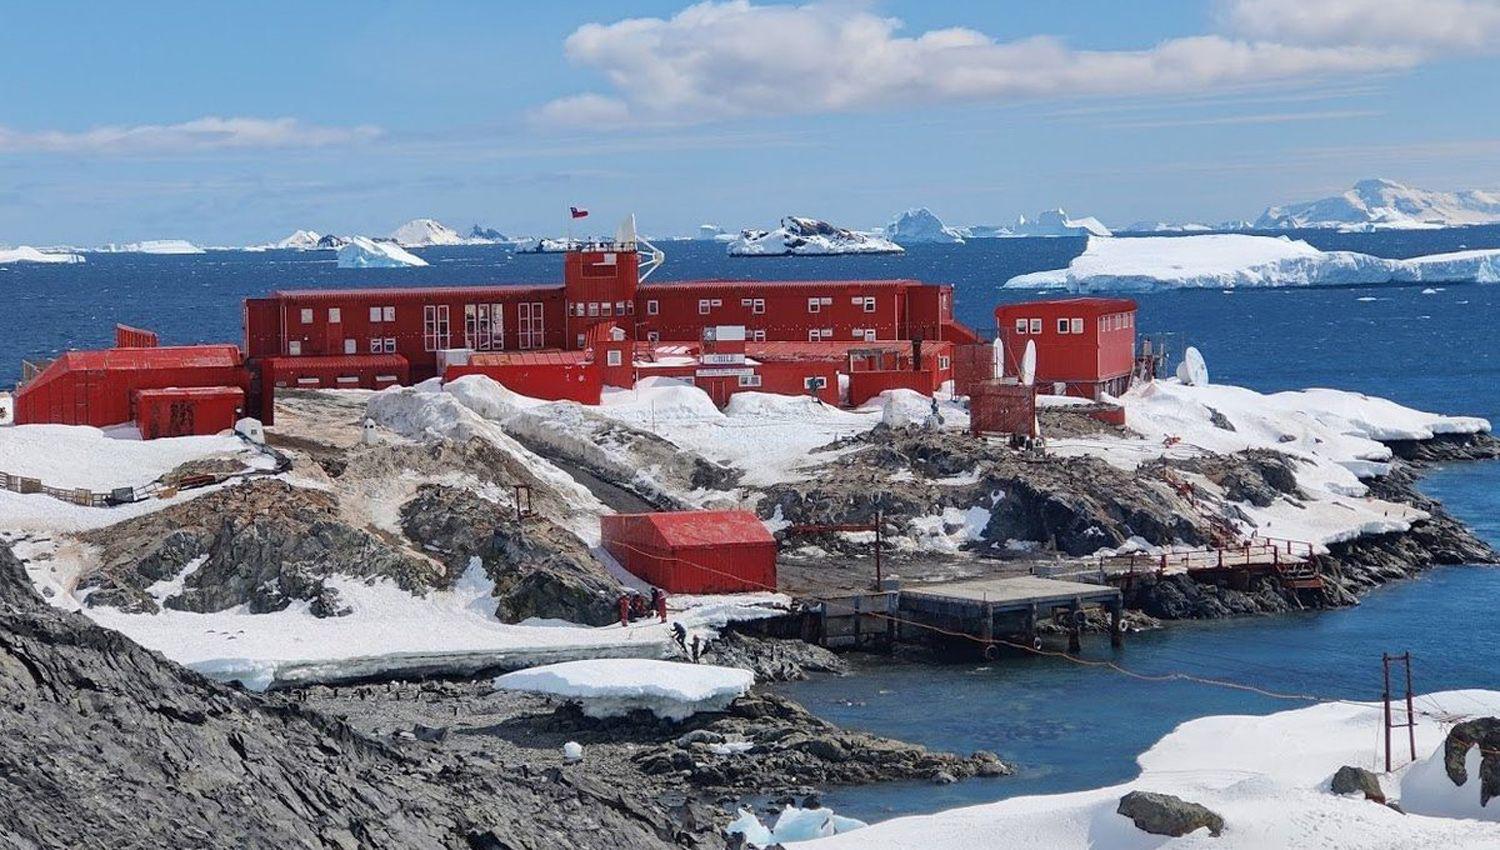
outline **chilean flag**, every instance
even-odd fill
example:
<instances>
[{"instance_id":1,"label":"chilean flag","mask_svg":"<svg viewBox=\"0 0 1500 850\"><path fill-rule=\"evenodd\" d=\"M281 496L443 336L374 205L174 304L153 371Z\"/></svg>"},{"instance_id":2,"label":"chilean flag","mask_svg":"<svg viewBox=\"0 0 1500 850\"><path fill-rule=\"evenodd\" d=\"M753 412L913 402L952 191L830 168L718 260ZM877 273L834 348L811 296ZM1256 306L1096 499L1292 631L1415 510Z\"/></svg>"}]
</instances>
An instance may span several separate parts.
<instances>
[{"instance_id":1,"label":"chilean flag","mask_svg":"<svg viewBox=\"0 0 1500 850\"><path fill-rule=\"evenodd\" d=\"M586 209L574 206L570 206L570 214L572 219L579 219L587 217L589 214Z\"/></svg>"}]
</instances>

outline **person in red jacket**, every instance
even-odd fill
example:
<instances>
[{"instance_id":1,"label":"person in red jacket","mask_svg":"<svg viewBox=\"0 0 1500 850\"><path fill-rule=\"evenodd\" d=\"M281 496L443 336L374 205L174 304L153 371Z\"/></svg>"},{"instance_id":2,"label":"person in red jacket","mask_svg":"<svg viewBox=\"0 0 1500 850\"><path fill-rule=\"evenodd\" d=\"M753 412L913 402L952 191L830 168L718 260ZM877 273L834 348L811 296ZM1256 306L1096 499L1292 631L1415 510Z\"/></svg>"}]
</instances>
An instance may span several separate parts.
<instances>
[{"instance_id":1,"label":"person in red jacket","mask_svg":"<svg viewBox=\"0 0 1500 850\"><path fill-rule=\"evenodd\" d=\"M622 627L628 626L630 613L630 599L629 594L622 593L619 597L617 602L620 620Z\"/></svg>"},{"instance_id":2,"label":"person in red jacket","mask_svg":"<svg viewBox=\"0 0 1500 850\"><path fill-rule=\"evenodd\" d=\"M667 622L667 595L664 590L653 588L653 595L654 608L662 624Z\"/></svg>"}]
</instances>

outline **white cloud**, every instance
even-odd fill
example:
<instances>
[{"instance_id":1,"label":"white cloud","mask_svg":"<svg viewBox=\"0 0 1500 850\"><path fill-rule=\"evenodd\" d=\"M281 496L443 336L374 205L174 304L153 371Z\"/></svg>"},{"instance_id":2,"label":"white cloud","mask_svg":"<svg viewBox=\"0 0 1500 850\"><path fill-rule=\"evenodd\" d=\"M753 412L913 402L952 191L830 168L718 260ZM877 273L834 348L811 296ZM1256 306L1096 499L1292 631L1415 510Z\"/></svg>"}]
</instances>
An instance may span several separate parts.
<instances>
[{"instance_id":1,"label":"white cloud","mask_svg":"<svg viewBox=\"0 0 1500 850\"><path fill-rule=\"evenodd\" d=\"M580 26L565 42L566 56L576 64L600 70L613 90L613 95L578 95L547 103L535 116L545 122L587 126L601 122L686 122L763 114L812 113L948 101L1011 99L1042 96L1179 92L1314 76L1406 69L1422 59L1419 51L1400 45L1285 43L1207 35L1171 39L1137 51L1077 51L1056 38L1042 36L1002 42L970 28L949 28L902 36L900 20L877 15L865 4L756 5L746 0L710 1L687 7L670 18L639 18Z\"/></svg>"},{"instance_id":2,"label":"white cloud","mask_svg":"<svg viewBox=\"0 0 1500 850\"><path fill-rule=\"evenodd\" d=\"M1392 46L1432 50L1453 49L1475 50L1494 49L1500 36L1500 2L1493 0L1300 0L1234 0L1225 9L1225 19L1231 28L1249 37L1294 44Z\"/></svg>"},{"instance_id":3,"label":"white cloud","mask_svg":"<svg viewBox=\"0 0 1500 850\"><path fill-rule=\"evenodd\" d=\"M107 154L162 153L226 150L323 147L367 141L383 134L379 128L365 125L344 128L310 125L293 118L204 117L182 123L163 125L102 126L76 132L56 130L22 131L0 126L0 152L12 153L25 152Z\"/></svg>"}]
</instances>

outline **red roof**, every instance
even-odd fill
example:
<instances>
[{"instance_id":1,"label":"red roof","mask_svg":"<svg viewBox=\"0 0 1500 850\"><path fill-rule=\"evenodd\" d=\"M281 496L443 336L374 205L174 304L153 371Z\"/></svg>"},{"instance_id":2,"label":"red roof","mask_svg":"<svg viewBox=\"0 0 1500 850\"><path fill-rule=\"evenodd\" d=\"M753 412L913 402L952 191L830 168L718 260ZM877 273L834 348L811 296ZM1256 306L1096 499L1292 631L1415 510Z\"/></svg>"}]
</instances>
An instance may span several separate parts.
<instances>
[{"instance_id":1,"label":"red roof","mask_svg":"<svg viewBox=\"0 0 1500 850\"><path fill-rule=\"evenodd\" d=\"M1058 299L1045 299L1000 305L997 309L997 313L1008 313L1019 310L1040 308L1057 309L1066 308L1093 314L1120 312L1132 312L1138 308L1134 300L1123 298L1093 297L1074 297Z\"/></svg>"},{"instance_id":2,"label":"red roof","mask_svg":"<svg viewBox=\"0 0 1500 850\"><path fill-rule=\"evenodd\" d=\"M675 549L711 547L751 543L775 545L775 539L760 520L752 512L736 510L705 510L624 515L623 519L650 522L665 543Z\"/></svg>"},{"instance_id":3,"label":"red roof","mask_svg":"<svg viewBox=\"0 0 1500 850\"><path fill-rule=\"evenodd\" d=\"M324 301L350 299L371 300L411 298L458 298L471 297L477 293L490 291L510 293L543 292L562 292L563 283L548 284L491 284L468 286L404 287L339 289L301 289L279 290L274 293L275 297L292 298L309 301Z\"/></svg>"},{"instance_id":4,"label":"red roof","mask_svg":"<svg viewBox=\"0 0 1500 850\"><path fill-rule=\"evenodd\" d=\"M176 387L136 390L137 395L142 399L175 398L243 398L245 392L239 387L216 386L218 387Z\"/></svg>"},{"instance_id":5,"label":"red roof","mask_svg":"<svg viewBox=\"0 0 1500 850\"><path fill-rule=\"evenodd\" d=\"M573 365L585 362L585 351L565 351L552 349L548 350L504 352L476 352L470 355L469 364L474 366Z\"/></svg>"},{"instance_id":6,"label":"red roof","mask_svg":"<svg viewBox=\"0 0 1500 850\"><path fill-rule=\"evenodd\" d=\"M366 355L299 356L286 356L266 358L261 362L273 371L283 367L317 369L405 368L409 363L404 356L395 354L370 354Z\"/></svg>"},{"instance_id":7,"label":"red roof","mask_svg":"<svg viewBox=\"0 0 1500 850\"><path fill-rule=\"evenodd\" d=\"M146 370L180 368L234 368L241 365L242 359L238 345L217 344L212 345L178 346L147 348L116 348L65 352L56 361L68 370Z\"/></svg>"},{"instance_id":8,"label":"red roof","mask_svg":"<svg viewBox=\"0 0 1500 850\"><path fill-rule=\"evenodd\" d=\"M911 279L775 281L711 279L712 280L666 281L640 285L636 291L643 294L685 288L707 291L742 291L748 288L791 289L886 289L895 288L902 289L928 285Z\"/></svg>"}]
</instances>

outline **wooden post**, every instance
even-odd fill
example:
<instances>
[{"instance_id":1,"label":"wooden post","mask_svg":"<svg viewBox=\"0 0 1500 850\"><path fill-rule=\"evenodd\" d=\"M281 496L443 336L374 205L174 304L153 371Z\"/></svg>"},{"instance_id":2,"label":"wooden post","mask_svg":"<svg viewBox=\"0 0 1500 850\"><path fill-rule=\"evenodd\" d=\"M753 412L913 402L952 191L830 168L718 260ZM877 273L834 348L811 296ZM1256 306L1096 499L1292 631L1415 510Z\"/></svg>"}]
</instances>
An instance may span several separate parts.
<instances>
[{"instance_id":1,"label":"wooden post","mask_svg":"<svg viewBox=\"0 0 1500 850\"><path fill-rule=\"evenodd\" d=\"M1110 643L1112 647L1118 649L1123 647L1123 600L1115 600L1110 604L1109 613Z\"/></svg>"}]
</instances>

